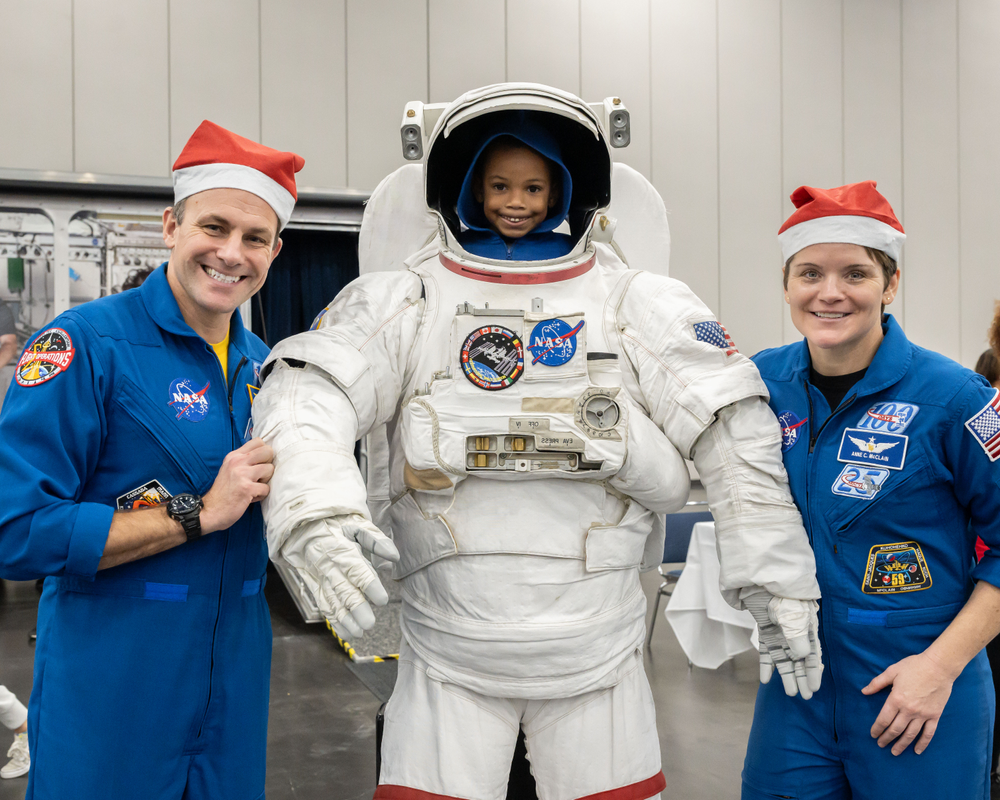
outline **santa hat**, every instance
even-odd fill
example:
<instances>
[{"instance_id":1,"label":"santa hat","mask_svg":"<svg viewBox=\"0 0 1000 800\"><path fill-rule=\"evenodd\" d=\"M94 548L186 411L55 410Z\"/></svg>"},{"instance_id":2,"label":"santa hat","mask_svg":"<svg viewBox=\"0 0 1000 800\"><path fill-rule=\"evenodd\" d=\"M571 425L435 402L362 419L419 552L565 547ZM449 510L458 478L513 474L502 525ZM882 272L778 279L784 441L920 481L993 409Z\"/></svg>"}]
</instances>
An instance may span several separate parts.
<instances>
[{"instance_id":1,"label":"santa hat","mask_svg":"<svg viewBox=\"0 0 1000 800\"><path fill-rule=\"evenodd\" d=\"M849 243L881 250L898 262L905 235L902 226L888 202L876 189L876 182L870 180L826 190L802 185L792 193L790 198L796 209L780 228L778 238L785 261L807 246L822 243Z\"/></svg>"},{"instance_id":2,"label":"santa hat","mask_svg":"<svg viewBox=\"0 0 1000 800\"><path fill-rule=\"evenodd\" d=\"M304 165L304 159L297 154L275 150L235 134L205 119L192 135L173 166L173 180L176 203L196 193L215 188L232 188L250 192L264 200L277 214L280 232L287 224L297 199L295 175Z\"/></svg>"}]
</instances>

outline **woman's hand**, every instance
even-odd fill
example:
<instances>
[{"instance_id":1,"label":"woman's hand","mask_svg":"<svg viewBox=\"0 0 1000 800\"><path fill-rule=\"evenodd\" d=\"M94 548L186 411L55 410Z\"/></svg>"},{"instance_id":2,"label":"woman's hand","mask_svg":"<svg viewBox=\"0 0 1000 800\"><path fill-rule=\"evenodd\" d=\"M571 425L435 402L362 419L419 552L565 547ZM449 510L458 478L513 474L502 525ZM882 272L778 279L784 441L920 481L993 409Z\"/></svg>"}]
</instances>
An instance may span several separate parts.
<instances>
[{"instance_id":1,"label":"woman's hand","mask_svg":"<svg viewBox=\"0 0 1000 800\"><path fill-rule=\"evenodd\" d=\"M891 752L895 757L903 753L923 729L922 734L914 747L914 752L919 755L926 749L935 733L938 721L950 696L955 675L931 653L925 652L907 657L890 666L861 690L867 696L891 686L891 691L871 729L871 737L877 738L879 747L884 748L895 740Z\"/></svg>"}]
</instances>

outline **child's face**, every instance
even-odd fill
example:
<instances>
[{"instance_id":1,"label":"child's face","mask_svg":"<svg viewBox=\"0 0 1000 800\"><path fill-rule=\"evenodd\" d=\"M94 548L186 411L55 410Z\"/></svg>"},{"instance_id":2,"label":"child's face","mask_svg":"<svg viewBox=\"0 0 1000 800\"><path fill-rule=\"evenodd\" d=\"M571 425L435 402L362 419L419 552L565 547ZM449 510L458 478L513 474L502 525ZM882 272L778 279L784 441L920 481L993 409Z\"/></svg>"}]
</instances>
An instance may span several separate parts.
<instances>
[{"instance_id":1,"label":"child's face","mask_svg":"<svg viewBox=\"0 0 1000 800\"><path fill-rule=\"evenodd\" d=\"M491 227L505 238L522 238L546 219L549 210L557 201L557 191L553 188L548 164L542 156L527 147L505 147L488 154L483 166L481 184L473 189L476 200L482 202L485 216Z\"/></svg>"}]
</instances>

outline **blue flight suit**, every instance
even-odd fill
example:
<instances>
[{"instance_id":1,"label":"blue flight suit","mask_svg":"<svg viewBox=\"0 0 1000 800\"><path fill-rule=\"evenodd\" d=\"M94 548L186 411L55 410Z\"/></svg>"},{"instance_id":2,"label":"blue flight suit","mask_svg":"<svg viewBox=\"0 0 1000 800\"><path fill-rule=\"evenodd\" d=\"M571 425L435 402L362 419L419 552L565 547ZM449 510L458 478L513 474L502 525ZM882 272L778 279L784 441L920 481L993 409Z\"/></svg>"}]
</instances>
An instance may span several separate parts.
<instances>
[{"instance_id":1,"label":"blue flight suit","mask_svg":"<svg viewBox=\"0 0 1000 800\"><path fill-rule=\"evenodd\" d=\"M1000 442L989 442L1000 429L1000 396L984 379L943 356L911 344L891 316L884 315L884 338L869 368L832 414L823 394L808 382L810 361L806 342L761 352L754 359L771 394L770 405L783 428L783 456L795 502L801 511L815 554L821 590L820 633L825 665L821 690L808 701L785 696L780 680L760 686L743 775L743 798L773 798L913 800L988 800L994 700L990 670L984 651L971 660L957 680L930 746L918 757L911 746L898 757L879 747L869 734L890 690L866 697L860 690L891 664L926 649L957 615L979 579L1000 586ZM973 553L976 533L994 548L977 567Z\"/></svg>"},{"instance_id":2,"label":"blue flight suit","mask_svg":"<svg viewBox=\"0 0 1000 800\"><path fill-rule=\"evenodd\" d=\"M158 554L97 572L114 511L154 504L186 491L203 494L212 486L225 456L250 438L250 407L267 348L232 315L227 380L211 347L186 324L168 283L164 264L138 289L96 300L62 314L30 343L20 361L0 419L0 577L19 580L48 576L39 605L33 688L29 704L31 759L27 799L68 800L75 798L249 800L263 797L272 633L263 588L268 557L260 508L254 503L234 526Z\"/></svg>"}]
</instances>

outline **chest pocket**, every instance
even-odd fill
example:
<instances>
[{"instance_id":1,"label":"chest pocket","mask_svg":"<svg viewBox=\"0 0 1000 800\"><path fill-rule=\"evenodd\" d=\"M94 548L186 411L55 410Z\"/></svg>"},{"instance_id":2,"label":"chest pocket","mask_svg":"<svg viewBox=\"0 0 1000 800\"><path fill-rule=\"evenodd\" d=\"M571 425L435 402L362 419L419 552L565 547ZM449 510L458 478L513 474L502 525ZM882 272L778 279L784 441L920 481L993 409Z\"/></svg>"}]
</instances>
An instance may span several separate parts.
<instances>
[{"instance_id":1,"label":"chest pocket","mask_svg":"<svg viewBox=\"0 0 1000 800\"><path fill-rule=\"evenodd\" d=\"M889 477L878 489L876 496L869 500L859 498L834 496L835 500L824 515L831 531L842 535L860 521L871 518L872 510L884 512L888 507L895 505L897 512L908 497L913 502L917 493L931 484L932 475L928 461L924 453L915 446L907 453L905 469L901 471L891 471ZM925 509L922 513L933 513ZM832 492L831 487L825 490Z\"/></svg>"},{"instance_id":2,"label":"chest pocket","mask_svg":"<svg viewBox=\"0 0 1000 800\"><path fill-rule=\"evenodd\" d=\"M116 414L121 414L131 419L144 434L148 444L156 448L159 456L173 463L177 469L190 483L190 488L197 491L207 490L214 479L217 470L210 470L199 452L166 414L158 413L149 396L125 376L120 376L114 400ZM136 453L136 464L155 463L156 457L144 459L141 452Z\"/></svg>"}]
</instances>

